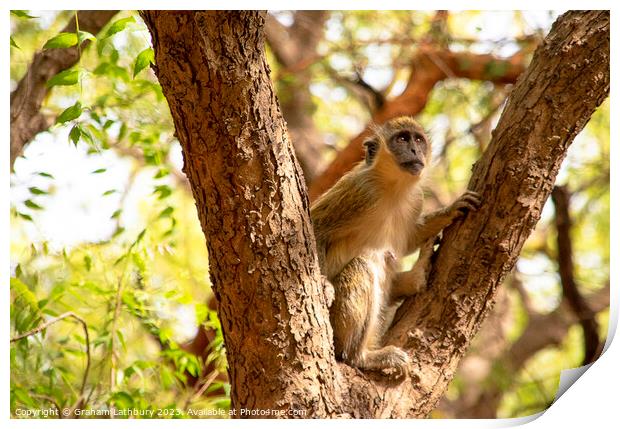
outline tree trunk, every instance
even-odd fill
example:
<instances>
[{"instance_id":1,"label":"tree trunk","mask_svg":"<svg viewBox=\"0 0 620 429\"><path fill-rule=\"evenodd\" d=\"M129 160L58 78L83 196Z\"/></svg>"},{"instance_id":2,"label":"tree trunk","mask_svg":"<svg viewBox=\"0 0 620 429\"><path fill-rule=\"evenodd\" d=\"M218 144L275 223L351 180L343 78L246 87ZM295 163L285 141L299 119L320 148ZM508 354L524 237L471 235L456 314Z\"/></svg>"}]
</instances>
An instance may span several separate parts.
<instances>
[{"instance_id":1,"label":"tree trunk","mask_svg":"<svg viewBox=\"0 0 620 429\"><path fill-rule=\"evenodd\" d=\"M486 152L474 168L469 188L483 194L483 207L446 231L431 272L430 289L405 302L388 334L388 342L407 348L414 362L409 378L396 382L370 376L334 360L326 294L323 289L314 248L306 192L273 91L263 51L263 12L145 12L143 16L152 34L157 63L156 72L171 109L202 226L209 248L211 276L228 355L232 407L240 418L246 408L260 416L275 417L273 410L283 410L282 417L425 417L439 400L456 370L457 364L492 304L496 290L516 260L524 242L538 220L568 146L609 92L609 12L570 12L560 17L515 87Z\"/></svg>"},{"instance_id":2,"label":"tree trunk","mask_svg":"<svg viewBox=\"0 0 620 429\"><path fill-rule=\"evenodd\" d=\"M246 408L265 417L274 417L272 410L299 410L317 416L333 415L336 409L336 371L327 303L323 291L309 215L309 206L300 168L295 158L275 96L264 53L264 12L145 12L143 16L152 34L157 74L170 107L185 160L184 170L188 176L209 250L210 272L227 350L232 407L240 418Z\"/></svg>"}]
</instances>

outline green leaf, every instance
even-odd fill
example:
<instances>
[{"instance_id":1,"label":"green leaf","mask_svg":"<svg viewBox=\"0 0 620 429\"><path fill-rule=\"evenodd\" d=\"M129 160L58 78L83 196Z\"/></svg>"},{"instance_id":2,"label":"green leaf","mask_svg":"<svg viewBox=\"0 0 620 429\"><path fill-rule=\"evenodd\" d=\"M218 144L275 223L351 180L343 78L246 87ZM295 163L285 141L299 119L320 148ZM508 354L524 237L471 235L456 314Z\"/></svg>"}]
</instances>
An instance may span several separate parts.
<instances>
[{"instance_id":1,"label":"green leaf","mask_svg":"<svg viewBox=\"0 0 620 429\"><path fill-rule=\"evenodd\" d=\"M29 15L26 11L22 10L10 10L11 14L20 18L24 18L28 19L39 18L34 16Z\"/></svg>"},{"instance_id":2,"label":"green leaf","mask_svg":"<svg viewBox=\"0 0 620 429\"><path fill-rule=\"evenodd\" d=\"M169 171L167 168L163 167L161 167L153 177L154 179L158 179L166 176L169 175Z\"/></svg>"},{"instance_id":3,"label":"green leaf","mask_svg":"<svg viewBox=\"0 0 620 429\"><path fill-rule=\"evenodd\" d=\"M91 172L91 174L100 174L106 171L108 169L104 168L101 168L97 169Z\"/></svg>"},{"instance_id":4,"label":"green leaf","mask_svg":"<svg viewBox=\"0 0 620 429\"><path fill-rule=\"evenodd\" d=\"M33 218L29 215L25 213L17 212L17 215L22 218L28 221L33 222Z\"/></svg>"},{"instance_id":5,"label":"green leaf","mask_svg":"<svg viewBox=\"0 0 620 429\"><path fill-rule=\"evenodd\" d=\"M77 124L72 127L72 128L69 134L69 141L73 143L76 147L78 143L81 135L82 134L81 129L78 124Z\"/></svg>"},{"instance_id":6,"label":"green leaf","mask_svg":"<svg viewBox=\"0 0 620 429\"><path fill-rule=\"evenodd\" d=\"M60 72L48 80L46 84L48 88L55 86L64 86L73 85L77 83L79 79L79 72L76 70L65 70Z\"/></svg>"},{"instance_id":7,"label":"green leaf","mask_svg":"<svg viewBox=\"0 0 620 429\"><path fill-rule=\"evenodd\" d=\"M36 174L40 176L52 179L54 179L54 178L50 173L44 172L37 172Z\"/></svg>"},{"instance_id":8,"label":"green leaf","mask_svg":"<svg viewBox=\"0 0 620 429\"><path fill-rule=\"evenodd\" d=\"M31 194L38 195L46 195L49 193L36 187L30 187L29 190Z\"/></svg>"},{"instance_id":9,"label":"green leaf","mask_svg":"<svg viewBox=\"0 0 620 429\"><path fill-rule=\"evenodd\" d=\"M87 271L90 271L92 267L92 259L90 255L86 254L85 256L84 254L84 264Z\"/></svg>"},{"instance_id":10,"label":"green leaf","mask_svg":"<svg viewBox=\"0 0 620 429\"><path fill-rule=\"evenodd\" d=\"M81 136L88 145L94 146L94 141L92 135L86 130L80 127Z\"/></svg>"},{"instance_id":11,"label":"green leaf","mask_svg":"<svg viewBox=\"0 0 620 429\"><path fill-rule=\"evenodd\" d=\"M107 38L123 30L129 24L135 22L135 21L134 17L130 17L126 18L120 19L111 24L106 33L103 38Z\"/></svg>"},{"instance_id":12,"label":"green leaf","mask_svg":"<svg viewBox=\"0 0 620 429\"><path fill-rule=\"evenodd\" d=\"M28 394L26 390L18 387L14 387L11 391L11 395L13 396L24 405L28 407L33 409L37 408L37 404Z\"/></svg>"},{"instance_id":13,"label":"green leaf","mask_svg":"<svg viewBox=\"0 0 620 429\"><path fill-rule=\"evenodd\" d=\"M123 391L119 391L112 394L109 400L114 404L120 409L128 409L133 407L133 399L131 395Z\"/></svg>"},{"instance_id":14,"label":"green leaf","mask_svg":"<svg viewBox=\"0 0 620 429\"><path fill-rule=\"evenodd\" d=\"M82 108L81 104L78 100L76 103L63 111L58 117L56 121L57 124L61 124L78 118L82 112Z\"/></svg>"},{"instance_id":15,"label":"green leaf","mask_svg":"<svg viewBox=\"0 0 620 429\"><path fill-rule=\"evenodd\" d=\"M120 209L118 209L111 215L111 219L114 219L119 217L122 212L122 210Z\"/></svg>"},{"instance_id":16,"label":"green leaf","mask_svg":"<svg viewBox=\"0 0 620 429\"><path fill-rule=\"evenodd\" d=\"M143 229L138 235L136 239L135 244L139 243L143 238L146 232L146 229Z\"/></svg>"},{"instance_id":17,"label":"green leaf","mask_svg":"<svg viewBox=\"0 0 620 429\"><path fill-rule=\"evenodd\" d=\"M16 43L12 37L11 35L10 38L10 46L14 47L18 49L20 49L18 45Z\"/></svg>"},{"instance_id":18,"label":"green leaf","mask_svg":"<svg viewBox=\"0 0 620 429\"><path fill-rule=\"evenodd\" d=\"M170 217L172 214L174 210L174 208L170 206L169 206L160 212L158 218Z\"/></svg>"},{"instance_id":19,"label":"green leaf","mask_svg":"<svg viewBox=\"0 0 620 429\"><path fill-rule=\"evenodd\" d=\"M78 33L78 39L80 44L86 40L96 41L96 37L91 33L86 31L81 31L81 29Z\"/></svg>"},{"instance_id":20,"label":"green leaf","mask_svg":"<svg viewBox=\"0 0 620 429\"><path fill-rule=\"evenodd\" d=\"M147 48L138 54L134 66L133 77L135 78L137 74L152 63L154 62L154 52L152 48Z\"/></svg>"},{"instance_id":21,"label":"green leaf","mask_svg":"<svg viewBox=\"0 0 620 429\"><path fill-rule=\"evenodd\" d=\"M172 192L171 188L167 185L160 185L156 186L153 193L155 193L159 194L158 199L162 199L166 198L172 194Z\"/></svg>"},{"instance_id":22,"label":"green leaf","mask_svg":"<svg viewBox=\"0 0 620 429\"><path fill-rule=\"evenodd\" d=\"M43 207L39 205L32 201L33 200L27 199L29 200L24 201L24 205L29 208L35 210L42 210L43 208Z\"/></svg>"},{"instance_id":23,"label":"green leaf","mask_svg":"<svg viewBox=\"0 0 620 429\"><path fill-rule=\"evenodd\" d=\"M44 44L43 48L44 50L49 49L62 48L66 48L77 45L78 41L78 37L76 33L62 32L50 39Z\"/></svg>"},{"instance_id":24,"label":"green leaf","mask_svg":"<svg viewBox=\"0 0 620 429\"><path fill-rule=\"evenodd\" d=\"M117 190L113 189L111 189L106 191L101 195L103 196L107 196L117 192Z\"/></svg>"}]
</instances>

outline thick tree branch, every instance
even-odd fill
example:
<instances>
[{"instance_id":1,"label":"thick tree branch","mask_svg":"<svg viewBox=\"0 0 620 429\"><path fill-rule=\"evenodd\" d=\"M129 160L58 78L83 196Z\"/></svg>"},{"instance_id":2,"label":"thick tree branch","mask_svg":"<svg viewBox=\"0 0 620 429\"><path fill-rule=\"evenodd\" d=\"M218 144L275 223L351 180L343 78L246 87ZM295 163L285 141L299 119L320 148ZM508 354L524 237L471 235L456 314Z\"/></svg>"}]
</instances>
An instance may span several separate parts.
<instances>
[{"instance_id":1,"label":"thick tree branch","mask_svg":"<svg viewBox=\"0 0 620 429\"><path fill-rule=\"evenodd\" d=\"M46 82L56 74L75 65L79 58L77 45L69 48L51 49L37 52L34 56L32 62L10 97L10 116L11 120L10 133L10 164L12 170L15 159L22 154L25 145L31 141L38 133L46 130L53 124L53 120L40 113L42 103L49 91ZM102 29L118 11L81 11L77 13L80 30L96 34ZM62 32L76 32L76 20L72 17L69 23L63 28ZM82 50L91 42L86 40L81 45Z\"/></svg>"},{"instance_id":2,"label":"thick tree branch","mask_svg":"<svg viewBox=\"0 0 620 429\"><path fill-rule=\"evenodd\" d=\"M352 384L352 397L367 397L371 414L398 417L425 417L442 396L472 338L492 305L497 287L512 268L526 239L536 224L569 145L609 93L609 11L567 12L557 20L544 42L537 50L529 68L520 78L511 95L484 156L475 164L468 188L482 194L484 203L480 209L446 230L430 276L428 289L404 303L397 315L396 322L388 334L388 343L398 344L410 350L414 368L409 382L393 387L381 386L347 370ZM377 400L378 389L382 389L381 400Z\"/></svg>"},{"instance_id":3,"label":"thick tree branch","mask_svg":"<svg viewBox=\"0 0 620 429\"><path fill-rule=\"evenodd\" d=\"M313 181L309 189L309 194L311 201L315 199L328 189L344 174L363 158L363 149L362 142L370 131L370 125L375 124L381 124L392 118L403 115L415 116L422 111L435 84L447 78L465 78L475 80L486 80L497 83L514 83L525 68L525 59L523 53L518 53L508 58L501 58L488 54L475 54L467 52L453 52L448 50L429 47L422 47L412 60L412 72L406 87L402 93L394 99L386 100L382 107L374 114L370 124L361 134L352 139L350 143L342 150L322 174Z\"/></svg>"}]
</instances>

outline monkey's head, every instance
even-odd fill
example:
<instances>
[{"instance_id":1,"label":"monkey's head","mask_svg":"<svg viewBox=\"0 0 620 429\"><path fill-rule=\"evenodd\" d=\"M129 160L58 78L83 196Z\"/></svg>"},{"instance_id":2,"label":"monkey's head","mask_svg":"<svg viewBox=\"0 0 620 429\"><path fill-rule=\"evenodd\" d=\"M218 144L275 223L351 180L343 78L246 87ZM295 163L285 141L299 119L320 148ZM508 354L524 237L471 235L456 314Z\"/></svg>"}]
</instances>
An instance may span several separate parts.
<instances>
[{"instance_id":1,"label":"monkey's head","mask_svg":"<svg viewBox=\"0 0 620 429\"><path fill-rule=\"evenodd\" d=\"M382 126L377 128L372 136L364 142L366 153L366 165L371 166L381 163L380 168L386 168L386 163L397 166L398 170L419 177L425 166L430 163L431 145L422 127L412 117L402 116L389 121Z\"/></svg>"}]
</instances>

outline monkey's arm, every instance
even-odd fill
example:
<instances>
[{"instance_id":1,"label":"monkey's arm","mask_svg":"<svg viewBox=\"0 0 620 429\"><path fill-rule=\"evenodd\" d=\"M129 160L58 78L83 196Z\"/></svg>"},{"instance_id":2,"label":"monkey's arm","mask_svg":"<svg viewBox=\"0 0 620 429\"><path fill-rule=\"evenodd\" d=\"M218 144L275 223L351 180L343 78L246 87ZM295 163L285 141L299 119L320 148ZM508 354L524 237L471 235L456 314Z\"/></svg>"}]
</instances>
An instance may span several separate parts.
<instances>
[{"instance_id":1,"label":"monkey's arm","mask_svg":"<svg viewBox=\"0 0 620 429\"><path fill-rule=\"evenodd\" d=\"M412 253L425 242L434 237L443 229L455 220L464 215L470 210L477 210L481 203L481 197L478 193L468 190L449 206L431 213L422 216L415 228L413 228L408 242L407 254Z\"/></svg>"},{"instance_id":2,"label":"monkey's arm","mask_svg":"<svg viewBox=\"0 0 620 429\"><path fill-rule=\"evenodd\" d=\"M422 245L418 259L411 270L403 272L399 272L395 274L392 281L392 285L390 293L390 299L392 302L400 300L413 295L426 287L428 275L430 270L432 253L435 241L435 237L431 238Z\"/></svg>"}]
</instances>

